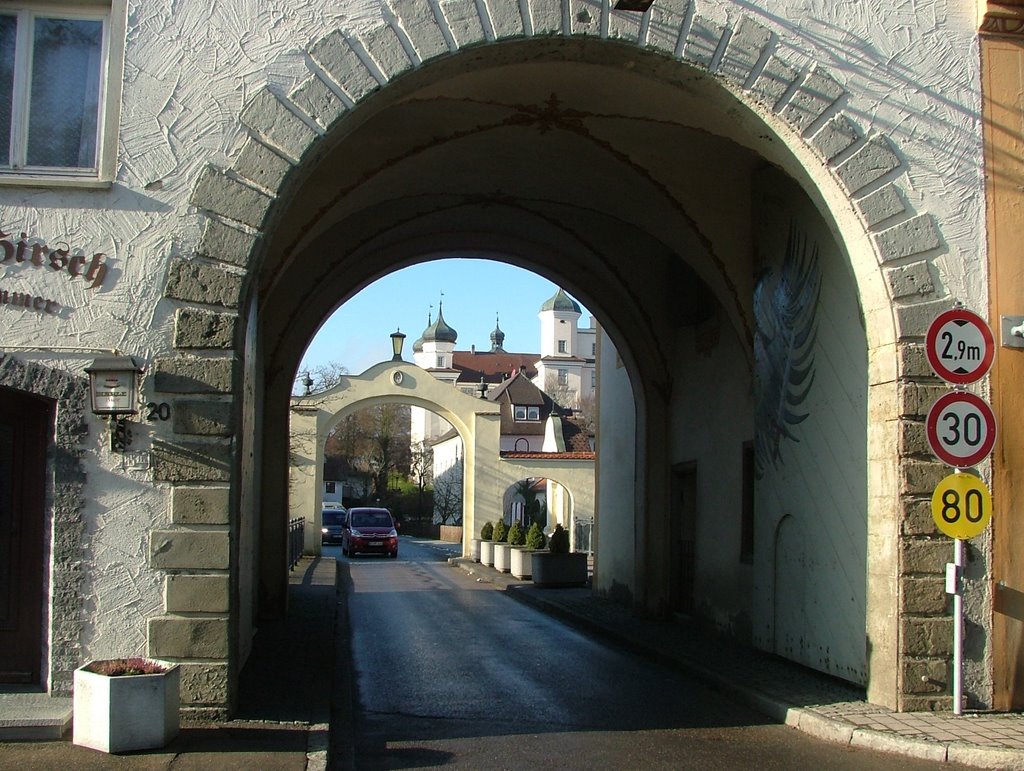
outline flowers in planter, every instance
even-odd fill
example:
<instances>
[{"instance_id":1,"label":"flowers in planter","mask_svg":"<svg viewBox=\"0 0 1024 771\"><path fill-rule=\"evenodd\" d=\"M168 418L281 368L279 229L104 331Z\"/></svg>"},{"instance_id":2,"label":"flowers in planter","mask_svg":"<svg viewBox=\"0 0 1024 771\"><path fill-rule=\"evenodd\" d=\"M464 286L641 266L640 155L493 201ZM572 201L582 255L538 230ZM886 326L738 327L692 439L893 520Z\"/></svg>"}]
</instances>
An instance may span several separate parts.
<instances>
[{"instance_id":1,"label":"flowers in planter","mask_svg":"<svg viewBox=\"0 0 1024 771\"><path fill-rule=\"evenodd\" d=\"M85 666L84 670L97 674L110 677L155 674L164 674L168 668L157 661L140 657L127 658L111 659L94 661Z\"/></svg>"},{"instance_id":2,"label":"flowers in planter","mask_svg":"<svg viewBox=\"0 0 1024 771\"><path fill-rule=\"evenodd\" d=\"M527 548L534 550L539 550L544 548L546 541L546 537L538 522L533 523L526 534L525 541Z\"/></svg>"},{"instance_id":3,"label":"flowers in planter","mask_svg":"<svg viewBox=\"0 0 1024 771\"><path fill-rule=\"evenodd\" d=\"M105 752L115 753L158 748L166 745L178 734L180 721L180 665L169 662L138 657L93 660L75 670L73 684L73 744Z\"/></svg>"}]
</instances>

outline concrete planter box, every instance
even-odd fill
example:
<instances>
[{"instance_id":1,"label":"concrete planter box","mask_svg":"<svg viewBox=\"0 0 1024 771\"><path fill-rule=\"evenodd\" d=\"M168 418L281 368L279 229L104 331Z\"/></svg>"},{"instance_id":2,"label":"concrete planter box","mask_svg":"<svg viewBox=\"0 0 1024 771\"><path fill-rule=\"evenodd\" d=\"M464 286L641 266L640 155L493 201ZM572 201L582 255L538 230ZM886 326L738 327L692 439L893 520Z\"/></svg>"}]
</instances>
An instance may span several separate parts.
<instances>
[{"instance_id":1,"label":"concrete planter box","mask_svg":"<svg viewBox=\"0 0 1024 771\"><path fill-rule=\"evenodd\" d=\"M492 566L494 562L494 542L492 541L482 540L480 544L480 564L487 566Z\"/></svg>"},{"instance_id":2,"label":"concrete planter box","mask_svg":"<svg viewBox=\"0 0 1024 771\"><path fill-rule=\"evenodd\" d=\"M481 562L481 546L482 540L474 537L471 541L471 551L470 556L474 562Z\"/></svg>"},{"instance_id":3,"label":"concrete planter box","mask_svg":"<svg viewBox=\"0 0 1024 771\"><path fill-rule=\"evenodd\" d=\"M532 553L532 575L533 581L537 586L552 587L585 586L587 579L587 568L588 562L586 553L577 553L559 554L548 551L538 551Z\"/></svg>"},{"instance_id":4,"label":"concrete planter box","mask_svg":"<svg viewBox=\"0 0 1024 771\"><path fill-rule=\"evenodd\" d=\"M526 579L532 577L532 555L538 551L522 547L513 547L511 551L511 574L516 577L522 579Z\"/></svg>"},{"instance_id":5,"label":"concrete planter box","mask_svg":"<svg viewBox=\"0 0 1024 771\"><path fill-rule=\"evenodd\" d=\"M180 673L178 665L157 661L166 671L155 674L109 676L88 671L90 663L74 671L73 716L73 744L109 753L116 753L159 748L169 743L179 733Z\"/></svg>"},{"instance_id":6,"label":"concrete planter box","mask_svg":"<svg viewBox=\"0 0 1024 771\"><path fill-rule=\"evenodd\" d=\"M500 542L494 543L494 554L493 567L500 572L508 573L511 567L510 556L510 552L512 548L508 543Z\"/></svg>"}]
</instances>

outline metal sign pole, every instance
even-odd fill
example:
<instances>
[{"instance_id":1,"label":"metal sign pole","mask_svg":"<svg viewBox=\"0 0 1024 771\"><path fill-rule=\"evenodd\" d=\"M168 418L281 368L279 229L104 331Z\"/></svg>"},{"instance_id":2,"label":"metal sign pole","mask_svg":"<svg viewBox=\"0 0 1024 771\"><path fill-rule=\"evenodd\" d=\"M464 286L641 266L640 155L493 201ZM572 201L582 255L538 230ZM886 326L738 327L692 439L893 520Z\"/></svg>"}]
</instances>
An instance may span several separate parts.
<instances>
[{"instance_id":1,"label":"metal sign pole","mask_svg":"<svg viewBox=\"0 0 1024 771\"><path fill-rule=\"evenodd\" d=\"M953 713L958 716L962 714L963 696L962 692L963 680L963 612L962 579L964 559L963 540L956 538L954 542L954 569L956 581L956 590L954 594L954 628L953 651Z\"/></svg>"}]
</instances>

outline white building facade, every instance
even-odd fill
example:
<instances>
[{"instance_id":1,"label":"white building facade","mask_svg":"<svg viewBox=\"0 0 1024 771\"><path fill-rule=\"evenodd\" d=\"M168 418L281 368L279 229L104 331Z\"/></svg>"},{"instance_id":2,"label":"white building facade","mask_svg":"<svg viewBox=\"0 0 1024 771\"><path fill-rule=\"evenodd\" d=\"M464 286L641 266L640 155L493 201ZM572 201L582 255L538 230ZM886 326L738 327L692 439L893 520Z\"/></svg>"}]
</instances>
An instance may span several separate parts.
<instances>
[{"instance_id":1,"label":"white building facade","mask_svg":"<svg viewBox=\"0 0 1024 771\"><path fill-rule=\"evenodd\" d=\"M553 394L565 394L569 403L563 406L578 408L581 404L590 404L596 396L597 375L596 370L596 328L592 319L589 327L579 328L579 321L582 314L580 306L560 288L556 293L543 304L539 312L541 350L534 381L541 389Z\"/></svg>"},{"instance_id":2,"label":"white building facade","mask_svg":"<svg viewBox=\"0 0 1024 771\"><path fill-rule=\"evenodd\" d=\"M937 0L915 4L705 0L657 0L645 15L593 3L388 1L292 4L108 2L60 5L44 1L0 7L8 107L0 137L0 450L9 496L0 510L20 563L0 559L4 587L26 601L0 634L0 650L12 651L1 677L67 694L73 669L88 658L142 653L181 662L184 703L198 712L229 714L258 618L285 612L290 392L305 344L335 307L380 275L442 254L500 258L547 276L593 311L618 356L601 367L595 586L657 614L686 605L742 640L863 685L870 701L903 710L951 708L947 641L953 637L942 575L952 547L929 516L929 496L950 469L933 457L924 438L927 409L946 388L931 373L922 347L929 322L957 301L989 318L1018 314L1015 263L994 270L1013 238L1020 186L997 183L1020 153L984 151L1020 134L1019 39L997 6ZM1024 694L1017 672L1024 630L1003 599L1024 590L1024 571L1010 548L1022 523L1015 409L1021 384L1015 350L1000 348L993 376L976 388L994 400L1002 426L995 454L977 467L1001 503L991 528L970 543L966 694L972 707L1021 708ZM109 355L132 355L144 368L128 447L112 448L105 422L89 406L86 368ZM782 361L777 326L783 324L815 380L773 379ZM693 544L692 581L677 571L685 542ZM779 308L787 296L801 312L784 319Z\"/></svg>"}]
</instances>

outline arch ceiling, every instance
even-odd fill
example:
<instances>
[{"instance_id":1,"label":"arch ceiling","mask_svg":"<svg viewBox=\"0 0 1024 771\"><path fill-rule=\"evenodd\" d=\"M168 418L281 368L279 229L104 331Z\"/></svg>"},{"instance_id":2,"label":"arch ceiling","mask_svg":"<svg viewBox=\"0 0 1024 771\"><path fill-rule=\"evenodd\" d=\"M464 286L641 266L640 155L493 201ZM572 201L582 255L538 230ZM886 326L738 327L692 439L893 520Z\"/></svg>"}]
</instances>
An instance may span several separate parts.
<instances>
[{"instance_id":1,"label":"arch ceiling","mask_svg":"<svg viewBox=\"0 0 1024 771\"><path fill-rule=\"evenodd\" d=\"M634 305L644 296L634 285L625 297L592 295L615 278L615 269L591 284L572 286L573 261L607 265L601 253L611 251L601 225L629 223L633 254L680 256L710 288L738 330L749 339L749 280L724 270L722 263L751 248L734 227L713 225L701 180L747 175L757 163L770 162L791 171L823 205L802 155L814 157L867 226L880 262L894 265L886 273L890 289L910 275L914 290L906 305L925 299L935 291L926 260L919 258L942 244L932 218L910 211L893 180L902 160L886 137L867 137L841 110L843 87L825 71L794 66L781 59L770 30L745 16L731 29L694 13L687 3L656 5L648 18L596 8L592 27L581 14L565 29L535 3L525 18L499 10L471 19L440 18L427 4L397 3L383 25L355 33L335 31L309 47L311 75L286 97L263 91L251 100L241 116L252 135L229 169L208 169L195 188L192 201L212 217L199 253L228 262L261 264L257 294L269 304L278 295L303 298L299 309L269 333L289 352L341 301L380 275L429 254L464 249L489 251L561 281L596 309ZM648 283L664 280L651 256ZM577 37L599 30L606 42ZM601 318L614 336L617 320ZM643 327L665 319L634 319ZM739 211L749 204L739 198L730 204Z\"/></svg>"}]
</instances>

